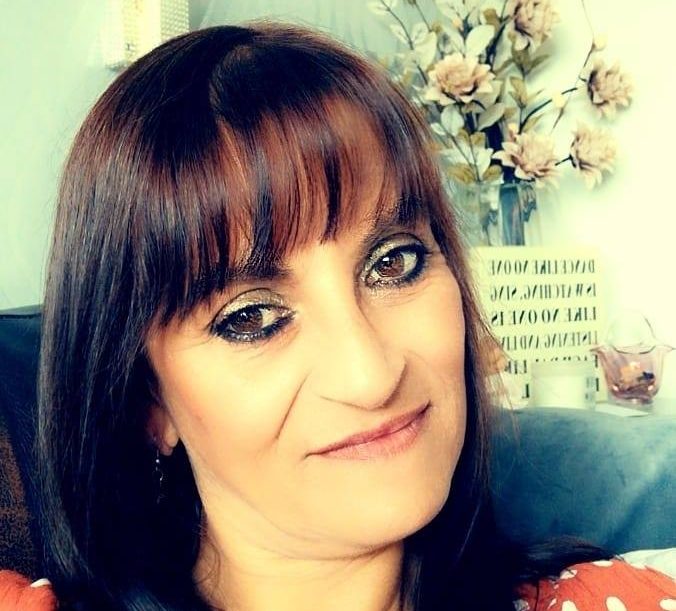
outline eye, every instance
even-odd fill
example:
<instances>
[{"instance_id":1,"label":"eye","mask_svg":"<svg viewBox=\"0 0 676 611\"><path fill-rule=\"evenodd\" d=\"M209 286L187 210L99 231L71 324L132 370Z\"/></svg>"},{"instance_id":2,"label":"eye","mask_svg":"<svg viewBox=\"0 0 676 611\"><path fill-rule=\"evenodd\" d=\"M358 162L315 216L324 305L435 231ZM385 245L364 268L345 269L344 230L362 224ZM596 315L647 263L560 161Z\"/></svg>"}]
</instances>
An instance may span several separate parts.
<instances>
[{"instance_id":1,"label":"eye","mask_svg":"<svg viewBox=\"0 0 676 611\"><path fill-rule=\"evenodd\" d=\"M428 258L431 253L422 243L410 243L391 248L383 253L381 249L377 249L370 259L375 262L368 269L363 281L370 287L375 288L386 286L399 286L414 283L426 268Z\"/></svg>"},{"instance_id":2,"label":"eye","mask_svg":"<svg viewBox=\"0 0 676 611\"><path fill-rule=\"evenodd\" d=\"M229 341L236 342L255 342L265 340L273 335L292 320L293 315L288 309L272 304L259 303L261 304L251 304L230 313L216 321L212 328L213 333Z\"/></svg>"},{"instance_id":3,"label":"eye","mask_svg":"<svg viewBox=\"0 0 676 611\"><path fill-rule=\"evenodd\" d=\"M219 315L210 326L211 333L233 344L244 343L261 344L274 337L284 327L294 319L294 312L283 306L281 300L274 300L278 303L249 303L242 307ZM366 271L361 277L367 286L376 290L413 284L421 275L427 266L427 261L432 252L421 242L404 244L391 248L391 241L385 245L389 248L378 247L369 258Z\"/></svg>"}]
</instances>

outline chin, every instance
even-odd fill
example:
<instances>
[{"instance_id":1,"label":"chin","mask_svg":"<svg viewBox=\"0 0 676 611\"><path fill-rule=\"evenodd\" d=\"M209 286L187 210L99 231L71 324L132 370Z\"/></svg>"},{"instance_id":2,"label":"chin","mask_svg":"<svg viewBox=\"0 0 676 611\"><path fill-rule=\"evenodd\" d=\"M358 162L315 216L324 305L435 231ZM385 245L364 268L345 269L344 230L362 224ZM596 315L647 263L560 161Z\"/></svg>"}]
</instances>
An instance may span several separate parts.
<instances>
[{"instance_id":1,"label":"chin","mask_svg":"<svg viewBox=\"0 0 676 611\"><path fill-rule=\"evenodd\" d=\"M423 487L404 487L395 495L389 495L389 499L381 496L373 496L368 499L362 499L361 506L356 499L343 515L350 518L343 525L345 536L359 546L370 548L376 548L402 540L423 528L437 516L445 504L450 492L450 481L440 478L435 485L427 484Z\"/></svg>"}]
</instances>

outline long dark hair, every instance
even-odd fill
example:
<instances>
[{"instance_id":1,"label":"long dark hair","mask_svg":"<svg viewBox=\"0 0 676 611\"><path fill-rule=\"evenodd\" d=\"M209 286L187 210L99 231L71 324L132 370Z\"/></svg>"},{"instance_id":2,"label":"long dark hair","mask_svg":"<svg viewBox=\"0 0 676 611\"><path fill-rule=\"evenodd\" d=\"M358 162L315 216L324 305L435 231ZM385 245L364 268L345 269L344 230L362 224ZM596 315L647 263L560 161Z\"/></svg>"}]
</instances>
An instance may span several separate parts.
<instances>
[{"instance_id":1,"label":"long dark hair","mask_svg":"<svg viewBox=\"0 0 676 611\"><path fill-rule=\"evenodd\" d=\"M499 542L491 519L487 488L489 418L479 355L479 337L485 333L468 278L464 256L425 123L381 69L323 35L290 25L258 23L243 27L214 27L178 37L153 50L120 75L95 104L74 140L61 181L45 298L39 386L39 444L46 571L65 609L208 609L191 575L200 549L201 504L187 456L180 443L167 463L165 502L157 503L153 475L154 448L147 442L146 425L156 383L143 347L150 327L184 317L226 285L236 252L247 251L247 265L260 268L300 246L319 228L325 239L355 220L355 196L373 179L362 171L364 155L382 157L384 168L377 213L394 214L403 222L426 218L461 288L466 327L467 430L448 501L433 521L405 541L402 596L414 608L510 609L515 580L537 574L513 548ZM391 193L398 195L392 211Z\"/></svg>"}]
</instances>

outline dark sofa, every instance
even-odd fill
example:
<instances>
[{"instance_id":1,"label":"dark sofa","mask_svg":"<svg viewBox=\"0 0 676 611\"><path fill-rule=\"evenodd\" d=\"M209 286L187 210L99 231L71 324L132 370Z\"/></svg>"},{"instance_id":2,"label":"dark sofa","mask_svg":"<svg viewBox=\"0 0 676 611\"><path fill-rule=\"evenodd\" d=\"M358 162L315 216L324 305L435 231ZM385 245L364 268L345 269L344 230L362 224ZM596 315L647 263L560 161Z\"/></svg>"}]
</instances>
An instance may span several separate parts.
<instances>
[{"instance_id":1,"label":"dark sofa","mask_svg":"<svg viewBox=\"0 0 676 611\"><path fill-rule=\"evenodd\" d=\"M617 553L631 550L676 547L676 417L656 416L625 418L590 411L546 408L532 408L515 413L502 411L494 434L493 477L492 487L499 527L513 538L526 543L561 534L577 535ZM35 461L32 453L35 431L35 388L39 340L40 312L38 306L0 312L0 568L13 568L32 576L39 576L39 533L34 519L36 494Z\"/></svg>"}]
</instances>

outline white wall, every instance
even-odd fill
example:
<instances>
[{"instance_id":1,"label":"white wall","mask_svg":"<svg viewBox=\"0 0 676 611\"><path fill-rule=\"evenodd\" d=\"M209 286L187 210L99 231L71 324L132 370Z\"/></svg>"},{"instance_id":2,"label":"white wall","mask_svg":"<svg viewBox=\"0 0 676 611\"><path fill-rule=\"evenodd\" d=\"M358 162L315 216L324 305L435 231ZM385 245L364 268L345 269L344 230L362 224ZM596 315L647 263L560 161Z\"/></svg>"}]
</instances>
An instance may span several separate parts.
<instances>
[{"instance_id":1,"label":"white wall","mask_svg":"<svg viewBox=\"0 0 676 611\"><path fill-rule=\"evenodd\" d=\"M60 169L75 132L91 104L113 77L113 73L103 67L98 34L104 14L104 3L73 0L35 0L20 2L7 0L0 7L0 89L2 93L0 119L0 309L40 302L42 294L44 264L50 234L53 208Z\"/></svg>"},{"instance_id":2,"label":"white wall","mask_svg":"<svg viewBox=\"0 0 676 611\"><path fill-rule=\"evenodd\" d=\"M565 173L559 190L542 199L537 227L545 244L579 243L597 245L606 261L609 313L629 306L645 311L661 339L676 344L676 292L673 268L676 263L676 199L672 193L676 171L671 144L676 141L676 95L670 49L674 42L673 25L676 21L676 3L671 0L643 0L640 4L610 0L586 0L595 30L608 34L607 57L618 59L633 76L636 86L634 104L612 126L621 151L614 177L600 188L590 192L569 173ZM89 106L114 76L103 67L98 41L104 3L73 0L34 0L24 3L5 1L0 22L2 112L0 120L0 309L41 301L43 273L58 173L75 130ZM213 0L208 6L203 24L230 23L261 16L295 20L325 28L355 46L379 53L391 51L395 46L386 26L365 9L366 0ZM580 4L575 0L557 0L562 19L555 32L556 63L547 82L567 87L574 79L590 39ZM661 396L676 397L676 355L667 358L666 379ZM433 0L420 0L423 6Z\"/></svg>"}]
</instances>

